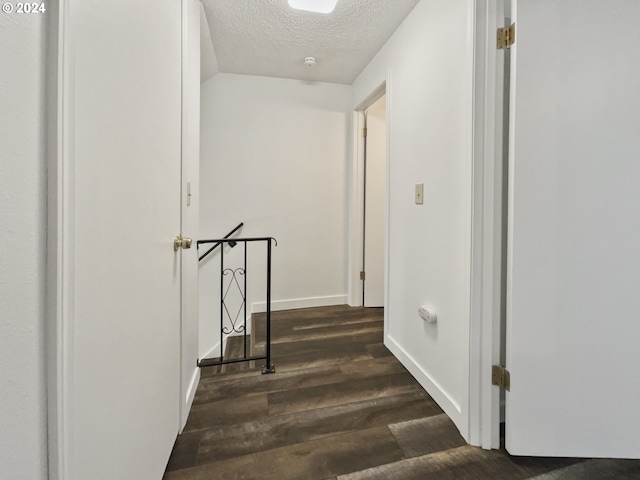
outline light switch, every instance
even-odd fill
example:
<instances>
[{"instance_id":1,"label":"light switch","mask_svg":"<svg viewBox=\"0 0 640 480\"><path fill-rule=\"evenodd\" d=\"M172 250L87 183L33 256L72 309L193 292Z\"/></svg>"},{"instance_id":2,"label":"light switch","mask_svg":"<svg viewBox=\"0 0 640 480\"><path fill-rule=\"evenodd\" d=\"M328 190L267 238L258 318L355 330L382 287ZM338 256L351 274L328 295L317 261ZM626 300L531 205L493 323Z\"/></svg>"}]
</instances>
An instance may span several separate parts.
<instances>
[{"instance_id":1,"label":"light switch","mask_svg":"<svg viewBox=\"0 0 640 480\"><path fill-rule=\"evenodd\" d=\"M415 184L415 204L420 205L424 204L424 197L423 199L424 193L424 184L422 183L418 183L420 184Z\"/></svg>"}]
</instances>

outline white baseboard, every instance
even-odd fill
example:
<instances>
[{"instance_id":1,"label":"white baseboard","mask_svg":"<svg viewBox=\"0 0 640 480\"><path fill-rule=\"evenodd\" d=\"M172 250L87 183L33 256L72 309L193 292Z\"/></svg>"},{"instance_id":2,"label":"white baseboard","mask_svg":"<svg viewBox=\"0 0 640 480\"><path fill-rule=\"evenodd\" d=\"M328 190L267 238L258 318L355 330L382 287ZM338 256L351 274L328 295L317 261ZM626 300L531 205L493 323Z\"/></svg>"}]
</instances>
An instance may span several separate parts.
<instances>
[{"instance_id":1,"label":"white baseboard","mask_svg":"<svg viewBox=\"0 0 640 480\"><path fill-rule=\"evenodd\" d=\"M193 375L186 394L185 403L189 410L193 402L197 388L199 384L201 373L200 367L196 367L193 373Z\"/></svg>"},{"instance_id":2,"label":"white baseboard","mask_svg":"<svg viewBox=\"0 0 640 480\"><path fill-rule=\"evenodd\" d=\"M191 407L199 384L201 373L200 368L196 367L194 371L188 388L186 393L185 400L185 404L182 410L182 419L180 429L180 434L184 428L186 424Z\"/></svg>"},{"instance_id":3,"label":"white baseboard","mask_svg":"<svg viewBox=\"0 0 640 480\"><path fill-rule=\"evenodd\" d=\"M384 344L414 377L444 411L454 423L464 438L468 441L468 433L469 429L468 420L462 413L461 407L451 396L447 391L443 388L421 367L415 361L393 338L388 335L385 338Z\"/></svg>"},{"instance_id":4,"label":"white baseboard","mask_svg":"<svg viewBox=\"0 0 640 480\"><path fill-rule=\"evenodd\" d=\"M277 311L326 306L339 305L347 304L348 296L346 295L338 295L321 297L317 297L294 299L271 301L271 311ZM266 302L257 302L252 304L252 313L261 313L266 312Z\"/></svg>"}]
</instances>

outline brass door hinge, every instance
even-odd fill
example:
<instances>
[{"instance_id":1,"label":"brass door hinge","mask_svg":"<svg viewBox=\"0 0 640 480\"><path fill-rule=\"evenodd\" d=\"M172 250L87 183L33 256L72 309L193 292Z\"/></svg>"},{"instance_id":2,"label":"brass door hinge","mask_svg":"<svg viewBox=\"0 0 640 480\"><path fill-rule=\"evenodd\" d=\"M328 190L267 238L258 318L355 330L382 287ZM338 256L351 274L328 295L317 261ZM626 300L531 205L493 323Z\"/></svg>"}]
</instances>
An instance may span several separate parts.
<instances>
[{"instance_id":1,"label":"brass door hinge","mask_svg":"<svg viewBox=\"0 0 640 480\"><path fill-rule=\"evenodd\" d=\"M362 271L360 273L360 280L365 280L365 273L366 272Z\"/></svg>"},{"instance_id":2,"label":"brass door hinge","mask_svg":"<svg viewBox=\"0 0 640 480\"><path fill-rule=\"evenodd\" d=\"M492 385L498 386L503 388L508 391L510 391L510 373L505 367L498 365L493 365L492 368Z\"/></svg>"},{"instance_id":3,"label":"brass door hinge","mask_svg":"<svg viewBox=\"0 0 640 480\"><path fill-rule=\"evenodd\" d=\"M367 137L367 128L362 128L362 137L365 138Z\"/></svg>"},{"instance_id":4,"label":"brass door hinge","mask_svg":"<svg viewBox=\"0 0 640 480\"><path fill-rule=\"evenodd\" d=\"M508 27L500 28L497 31L497 49L509 49L515 42L515 37L516 33L515 26L515 23Z\"/></svg>"}]
</instances>

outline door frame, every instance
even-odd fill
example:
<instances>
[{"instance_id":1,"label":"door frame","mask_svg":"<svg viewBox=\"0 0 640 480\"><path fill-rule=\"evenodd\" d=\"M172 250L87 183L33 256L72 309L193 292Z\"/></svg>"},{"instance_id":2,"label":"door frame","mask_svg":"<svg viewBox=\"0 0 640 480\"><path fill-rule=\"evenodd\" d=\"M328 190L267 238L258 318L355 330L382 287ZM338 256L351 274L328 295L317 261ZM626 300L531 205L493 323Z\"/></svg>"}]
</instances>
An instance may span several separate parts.
<instances>
[{"instance_id":1,"label":"door frame","mask_svg":"<svg viewBox=\"0 0 640 480\"><path fill-rule=\"evenodd\" d=\"M199 214L199 142L200 70L200 3L196 0L182 0L182 60L182 107L181 189L181 236L186 237L198 236L197 226ZM180 355L181 359L180 422L180 433L184 429L199 384L201 371L197 365L199 346L198 262L197 248L188 250L180 249L181 263L181 279L180 283L181 295L181 324ZM193 51L194 43L197 47L197 53ZM188 263L195 261L195 265Z\"/></svg>"},{"instance_id":2,"label":"door frame","mask_svg":"<svg viewBox=\"0 0 640 480\"><path fill-rule=\"evenodd\" d=\"M70 40L65 41L66 0L62 0L50 6L48 18L48 39L47 64L51 73L48 78L51 83L46 87L50 98L48 105L52 112L47 120L49 124L47 170L48 199L47 214L47 320L45 336L47 363L46 377L47 381L48 464L49 478L53 480L68 478L68 468L64 463L64 451L69 448L69 436L66 431L69 422L63 416L63 405L68 403L69 383L63 372L68 371L69 358L65 347L72 342L72 332L67 323L73 323L73 312L69 310L73 304L73 272L70 261L73 250L73 216L67 216L62 213L73 204L73 192L63 186L74 184L73 154L67 147L71 141L69 129L63 128L65 124L73 123L73 110L68 108L64 119L62 114L66 100L64 85L72 95L73 85L68 84L73 77L64 78L65 65L72 61L68 51Z\"/></svg>"},{"instance_id":3,"label":"door frame","mask_svg":"<svg viewBox=\"0 0 640 480\"><path fill-rule=\"evenodd\" d=\"M389 71L386 77L366 98L356 105L353 112L353 156L351 178L351 188L349 233L348 298L349 305L354 307L363 306L363 283L360 279L360 272L363 266L364 244L364 232L365 152L365 141L360 132L365 126L365 111L384 95L386 95L386 137L387 135L385 178L386 187L385 200L385 219L384 290L384 306L388 306L389 246L389 217L390 211L389 192L390 146L391 141L390 134L392 94L391 87L391 74ZM385 336L387 332L388 317L386 307L384 313Z\"/></svg>"},{"instance_id":4,"label":"door frame","mask_svg":"<svg viewBox=\"0 0 640 480\"><path fill-rule=\"evenodd\" d=\"M504 271L503 253L506 246L503 242L503 232L506 227L503 182L505 154L503 149L505 130L503 111L504 94L504 54L496 49L496 29L504 26L505 10L505 1L475 0L474 25L474 44L473 129L473 165L471 283L469 391L469 443L487 449L500 448L501 394L500 389L491 383L492 366L501 362L505 294L503 281Z\"/></svg>"}]
</instances>

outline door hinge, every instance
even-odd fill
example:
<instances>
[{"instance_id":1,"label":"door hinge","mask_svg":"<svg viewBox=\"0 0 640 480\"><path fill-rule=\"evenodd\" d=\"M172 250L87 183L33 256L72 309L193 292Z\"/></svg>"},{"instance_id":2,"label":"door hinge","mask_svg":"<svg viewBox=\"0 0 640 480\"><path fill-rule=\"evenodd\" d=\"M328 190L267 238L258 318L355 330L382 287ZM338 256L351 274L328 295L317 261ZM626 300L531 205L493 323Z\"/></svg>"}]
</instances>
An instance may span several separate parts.
<instances>
[{"instance_id":1,"label":"door hinge","mask_svg":"<svg viewBox=\"0 0 640 480\"><path fill-rule=\"evenodd\" d=\"M505 367L498 365L493 365L492 368L492 385L498 386L503 388L508 391L510 391L510 373Z\"/></svg>"},{"instance_id":2,"label":"door hinge","mask_svg":"<svg viewBox=\"0 0 640 480\"><path fill-rule=\"evenodd\" d=\"M361 134L362 132L362 137L365 138L367 137L367 128L362 128Z\"/></svg>"},{"instance_id":3,"label":"door hinge","mask_svg":"<svg viewBox=\"0 0 640 480\"><path fill-rule=\"evenodd\" d=\"M508 27L500 28L497 31L497 49L509 49L515 42L515 37L516 33L515 26L515 23Z\"/></svg>"},{"instance_id":4,"label":"door hinge","mask_svg":"<svg viewBox=\"0 0 640 480\"><path fill-rule=\"evenodd\" d=\"M365 280L365 273L366 272L362 271L360 273L360 280Z\"/></svg>"}]
</instances>

